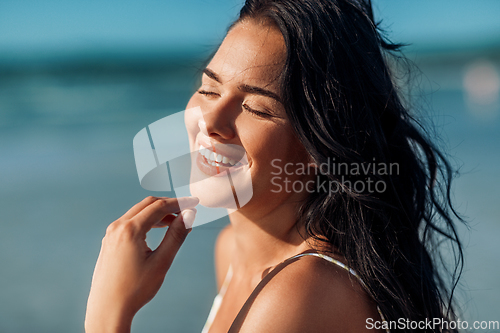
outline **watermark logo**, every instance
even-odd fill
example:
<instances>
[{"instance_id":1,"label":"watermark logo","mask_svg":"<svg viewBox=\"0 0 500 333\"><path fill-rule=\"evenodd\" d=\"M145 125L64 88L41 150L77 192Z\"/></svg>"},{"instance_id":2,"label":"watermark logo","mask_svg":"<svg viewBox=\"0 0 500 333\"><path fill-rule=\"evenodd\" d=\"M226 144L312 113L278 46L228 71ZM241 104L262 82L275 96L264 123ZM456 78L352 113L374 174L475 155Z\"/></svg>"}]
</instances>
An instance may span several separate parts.
<instances>
[{"instance_id":1,"label":"watermark logo","mask_svg":"<svg viewBox=\"0 0 500 333\"><path fill-rule=\"evenodd\" d=\"M286 163L280 159L276 159L272 160L271 164L273 168L271 181L273 193L284 192L290 193L293 192L299 193L305 191L309 193L327 193L331 195L341 192L372 193L384 193L387 189L387 184L383 176L399 175L399 163L391 163L379 162L374 158L369 162L355 163L337 162L335 158L328 158L326 162L317 165L310 163ZM326 180L323 176L330 176Z\"/></svg>"},{"instance_id":2,"label":"watermark logo","mask_svg":"<svg viewBox=\"0 0 500 333\"><path fill-rule=\"evenodd\" d=\"M253 196L253 191L246 153L240 145L220 144L215 143L205 135L206 131L203 113L199 106L178 112L154 122L137 133L133 140L133 145L136 168L141 186L146 190L168 192L169 197L197 196L200 200L200 204L196 208L198 213L193 227L207 223L223 217L247 204ZM181 211L186 207L180 207Z\"/></svg>"},{"instance_id":3,"label":"watermark logo","mask_svg":"<svg viewBox=\"0 0 500 333\"><path fill-rule=\"evenodd\" d=\"M437 331L460 330L466 330L471 328L475 330L481 329L494 330L500 329L500 321L474 321L471 325L468 321L456 320L446 320L442 318L426 318L425 320L417 321L401 318L397 320L387 321L379 321L372 318L367 318L365 327L368 329L386 330L428 330Z\"/></svg>"}]
</instances>

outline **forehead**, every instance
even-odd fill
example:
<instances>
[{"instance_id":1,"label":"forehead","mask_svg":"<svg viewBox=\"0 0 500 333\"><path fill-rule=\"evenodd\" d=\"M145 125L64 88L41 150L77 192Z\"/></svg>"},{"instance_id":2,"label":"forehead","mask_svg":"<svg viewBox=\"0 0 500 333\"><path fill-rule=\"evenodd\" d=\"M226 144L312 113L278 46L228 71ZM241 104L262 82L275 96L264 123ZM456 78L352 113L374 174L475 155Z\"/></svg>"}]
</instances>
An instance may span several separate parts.
<instances>
[{"instance_id":1,"label":"forehead","mask_svg":"<svg viewBox=\"0 0 500 333\"><path fill-rule=\"evenodd\" d=\"M250 22L240 22L231 29L225 38L208 67L222 77L223 80L238 80L242 79L257 82L261 84L270 84L275 81L281 72L285 61L285 48L283 38L279 30L270 24L266 24Z\"/></svg>"}]
</instances>

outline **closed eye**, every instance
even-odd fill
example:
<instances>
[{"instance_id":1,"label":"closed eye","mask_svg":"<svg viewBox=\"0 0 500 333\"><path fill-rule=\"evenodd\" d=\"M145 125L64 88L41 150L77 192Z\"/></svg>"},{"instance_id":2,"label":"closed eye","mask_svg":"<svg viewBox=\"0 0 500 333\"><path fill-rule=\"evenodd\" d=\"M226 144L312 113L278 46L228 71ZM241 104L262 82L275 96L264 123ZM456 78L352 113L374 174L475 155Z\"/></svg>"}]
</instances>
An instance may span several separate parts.
<instances>
[{"instance_id":1,"label":"closed eye","mask_svg":"<svg viewBox=\"0 0 500 333\"><path fill-rule=\"evenodd\" d=\"M219 94L214 92L203 90L201 90L201 89L197 91L199 94L209 96L219 96Z\"/></svg>"},{"instance_id":2,"label":"closed eye","mask_svg":"<svg viewBox=\"0 0 500 333\"><path fill-rule=\"evenodd\" d=\"M262 118L268 118L266 119L277 117L267 112L264 112L256 110L252 108L245 104L243 104L243 108L247 111L251 113L253 115ZM220 97L219 93L214 92L201 89L200 89L196 92L200 94L211 97Z\"/></svg>"},{"instance_id":3,"label":"closed eye","mask_svg":"<svg viewBox=\"0 0 500 333\"><path fill-rule=\"evenodd\" d=\"M271 118L274 116L268 113L255 110L249 107L248 105L244 104L243 107L244 109L253 114L260 117L265 118Z\"/></svg>"}]
</instances>

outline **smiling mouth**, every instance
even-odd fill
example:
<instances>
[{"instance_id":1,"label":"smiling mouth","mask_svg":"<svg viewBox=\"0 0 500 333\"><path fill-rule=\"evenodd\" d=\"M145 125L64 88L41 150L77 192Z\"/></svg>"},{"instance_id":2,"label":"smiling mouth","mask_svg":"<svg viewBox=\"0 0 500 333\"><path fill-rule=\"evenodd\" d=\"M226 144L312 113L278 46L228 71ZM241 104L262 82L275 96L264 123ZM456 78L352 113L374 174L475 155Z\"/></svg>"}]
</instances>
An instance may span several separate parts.
<instances>
[{"instance_id":1,"label":"smiling mouth","mask_svg":"<svg viewBox=\"0 0 500 333\"><path fill-rule=\"evenodd\" d=\"M200 145L199 148L199 153L202 157L205 163L212 166L216 167L225 168L238 167L242 165L242 163L233 159L210 150L207 148Z\"/></svg>"}]
</instances>

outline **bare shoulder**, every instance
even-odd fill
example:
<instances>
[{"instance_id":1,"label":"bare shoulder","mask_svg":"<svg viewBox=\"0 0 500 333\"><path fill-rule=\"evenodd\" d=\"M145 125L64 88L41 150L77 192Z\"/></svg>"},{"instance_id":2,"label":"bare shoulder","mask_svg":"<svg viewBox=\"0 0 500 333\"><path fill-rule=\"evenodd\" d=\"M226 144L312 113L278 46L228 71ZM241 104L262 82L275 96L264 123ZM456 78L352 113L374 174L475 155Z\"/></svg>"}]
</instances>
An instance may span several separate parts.
<instances>
[{"instance_id":1,"label":"bare shoulder","mask_svg":"<svg viewBox=\"0 0 500 333\"><path fill-rule=\"evenodd\" d=\"M217 238L215 245L214 258L215 256L215 270L218 290L220 290L222 284L224 280L228 270L231 260L231 253L233 252L234 244L234 240L233 235L232 228L231 224L229 224L221 230Z\"/></svg>"},{"instance_id":2,"label":"bare shoulder","mask_svg":"<svg viewBox=\"0 0 500 333\"><path fill-rule=\"evenodd\" d=\"M293 262L269 274L267 284L260 290L255 292L253 302L246 304L242 311L247 315L239 317L240 323L234 322L242 328L238 331L242 333L255 332L272 332L276 333L285 332L289 333L298 332L362 332L373 331L366 328L368 318L378 318L376 306L369 296L365 293L359 282L344 269L323 259L312 256L304 256Z\"/></svg>"}]
</instances>

